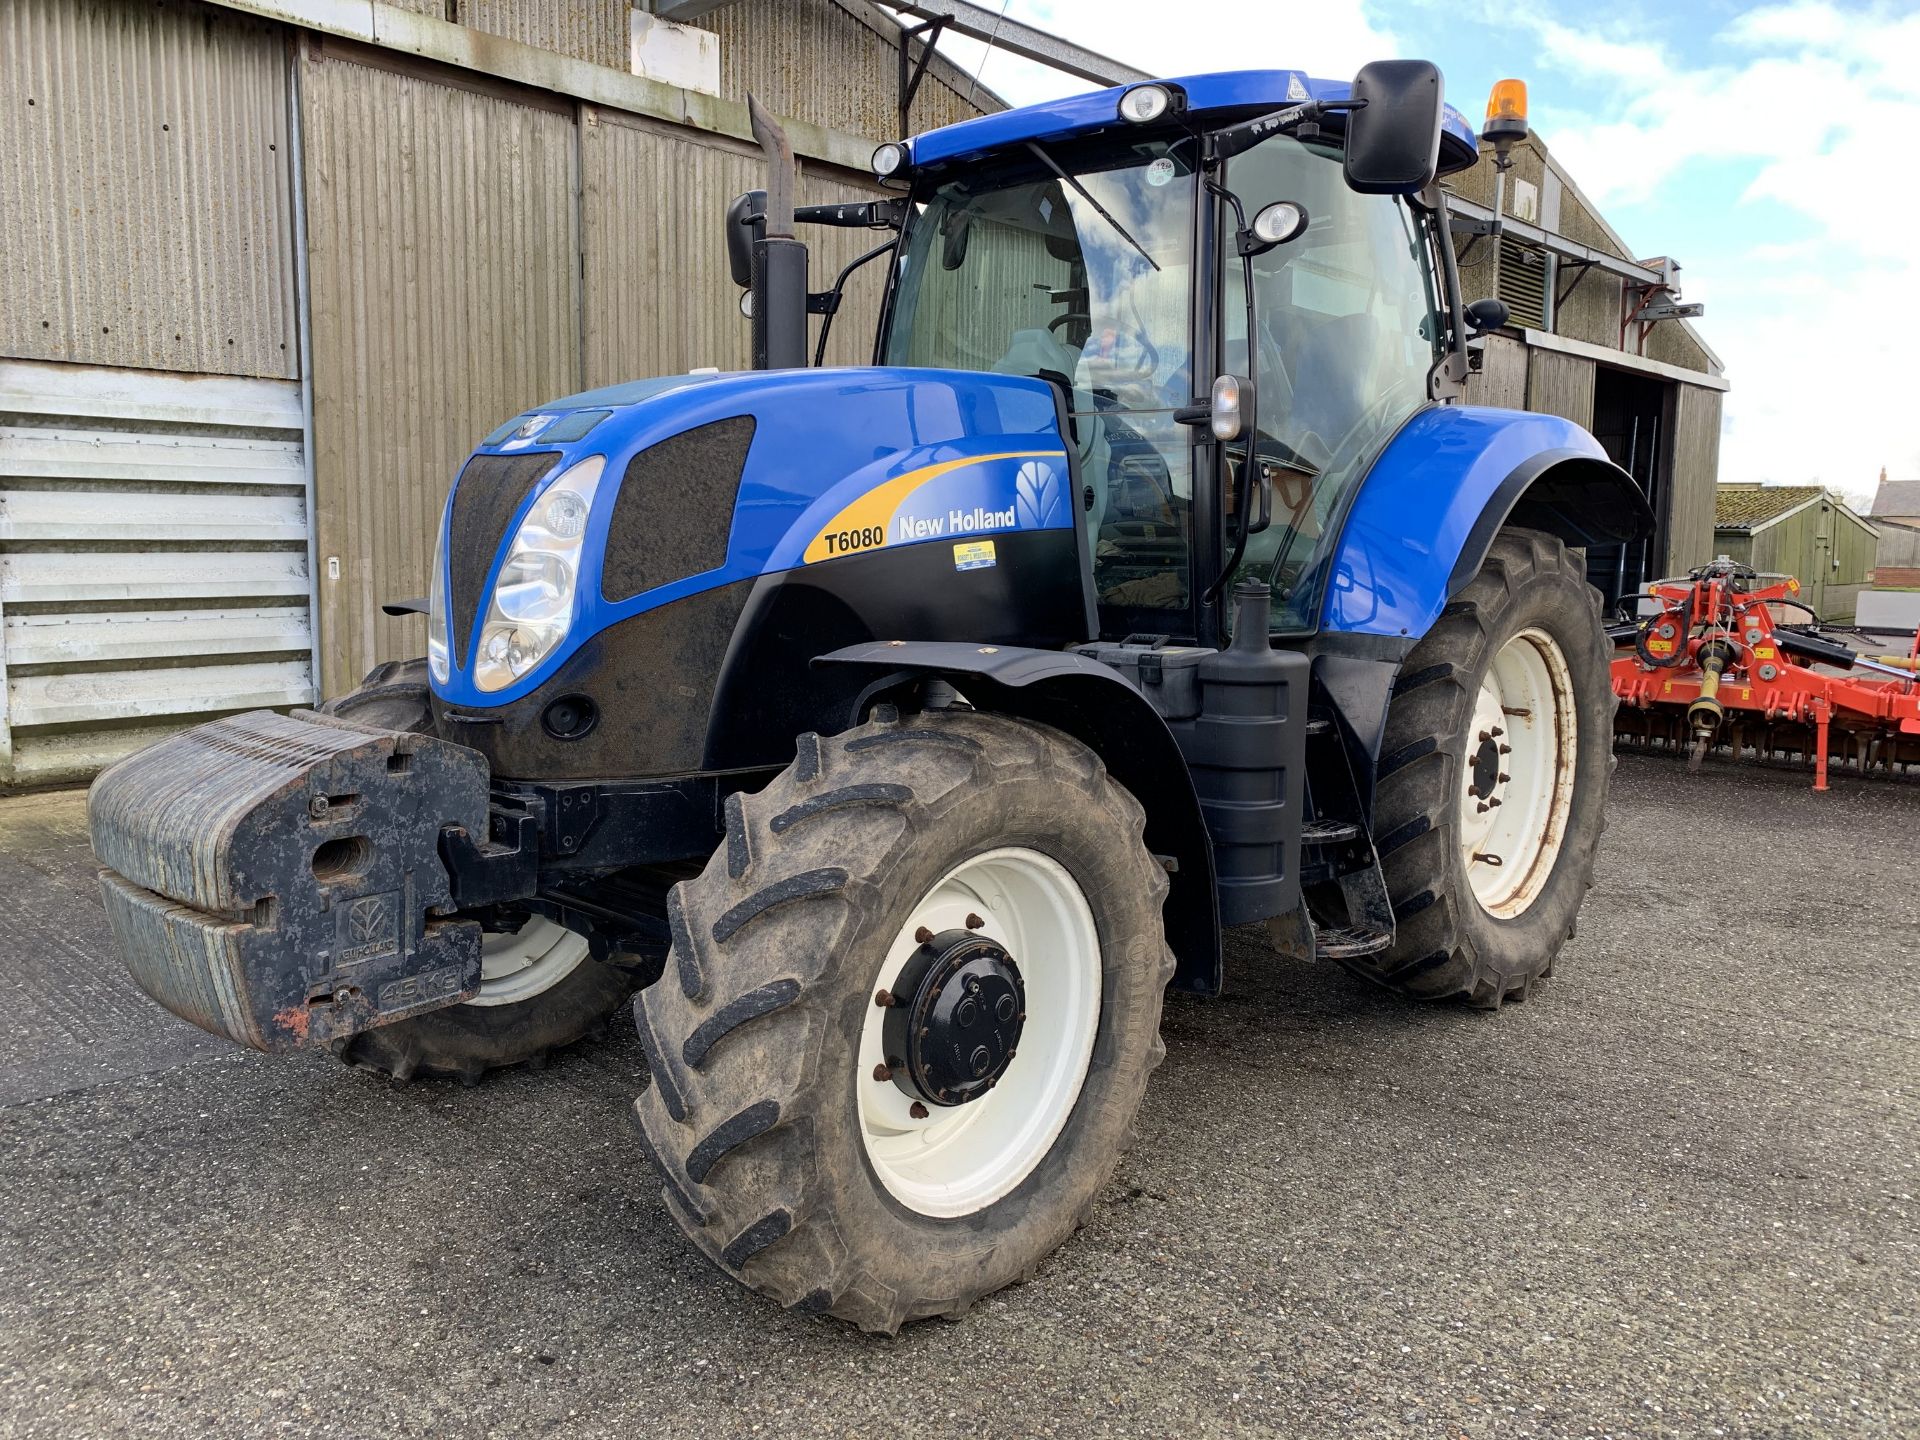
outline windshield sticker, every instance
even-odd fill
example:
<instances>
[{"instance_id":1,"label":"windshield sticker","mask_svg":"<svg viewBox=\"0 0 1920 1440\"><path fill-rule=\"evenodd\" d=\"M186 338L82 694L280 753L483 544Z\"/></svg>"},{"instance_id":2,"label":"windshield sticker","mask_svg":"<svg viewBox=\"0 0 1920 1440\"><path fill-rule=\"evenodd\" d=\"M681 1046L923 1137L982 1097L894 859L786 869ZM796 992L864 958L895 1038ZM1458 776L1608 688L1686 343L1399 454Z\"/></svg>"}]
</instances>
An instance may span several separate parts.
<instances>
[{"instance_id":1,"label":"windshield sticker","mask_svg":"<svg viewBox=\"0 0 1920 1440\"><path fill-rule=\"evenodd\" d=\"M1166 185L1175 178L1176 168L1174 161L1169 157L1164 156L1154 160L1145 169L1145 179L1150 186L1159 187Z\"/></svg>"},{"instance_id":2,"label":"windshield sticker","mask_svg":"<svg viewBox=\"0 0 1920 1440\"><path fill-rule=\"evenodd\" d=\"M1296 72L1289 74L1286 97L1289 102L1302 102L1309 99L1309 95L1300 74Z\"/></svg>"},{"instance_id":3,"label":"windshield sticker","mask_svg":"<svg viewBox=\"0 0 1920 1440\"><path fill-rule=\"evenodd\" d=\"M1019 451L969 457L922 467L882 482L840 510L810 539L801 558L807 564L896 545L959 538L991 532L1071 527L1074 519L1066 502L1066 455L1057 451ZM986 557L956 555L957 568L984 568L995 563L990 545Z\"/></svg>"}]
</instances>

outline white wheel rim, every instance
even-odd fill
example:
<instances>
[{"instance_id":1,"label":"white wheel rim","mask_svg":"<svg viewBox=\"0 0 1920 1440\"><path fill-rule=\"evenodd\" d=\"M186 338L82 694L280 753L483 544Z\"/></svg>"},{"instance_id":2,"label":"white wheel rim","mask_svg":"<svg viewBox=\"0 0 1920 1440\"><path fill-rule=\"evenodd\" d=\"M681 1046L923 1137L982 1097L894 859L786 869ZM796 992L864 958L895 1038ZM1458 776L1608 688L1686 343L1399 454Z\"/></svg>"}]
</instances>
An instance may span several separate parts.
<instances>
[{"instance_id":1,"label":"white wheel rim","mask_svg":"<svg viewBox=\"0 0 1920 1440\"><path fill-rule=\"evenodd\" d=\"M994 1088L968 1103L951 1107L927 1106L925 1119L911 1115L915 1097L873 1073L886 1059L883 1037L885 1009L867 1003L855 1080L863 1142L873 1171L897 1201L924 1215L950 1219L978 1211L1016 1189L1051 1150L1079 1097L1089 1066L1099 1020L1102 976L1097 928L1085 895L1065 867L1035 850L1011 847L982 854L953 869L912 909L889 949L872 988L890 988L920 944L914 934L922 925L936 933L964 927L970 914L986 922L975 932L999 942L1013 959L1025 987L1026 1017L1012 1060Z\"/></svg>"},{"instance_id":2,"label":"white wheel rim","mask_svg":"<svg viewBox=\"0 0 1920 1440\"><path fill-rule=\"evenodd\" d=\"M519 1003L545 992L575 970L590 953L586 938L542 916L533 916L516 932L485 933L482 938L482 985L479 993L467 1004L485 1006Z\"/></svg>"},{"instance_id":3,"label":"white wheel rim","mask_svg":"<svg viewBox=\"0 0 1920 1440\"><path fill-rule=\"evenodd\" d=\"M1482 681L1467 742L1459 841L1471 888L1481 907L1498 918L1513 918L1525 912L1538 897L1551 874L1565 837L1577 767L1577 724L1570 669L1558 644L1542 629L1524 629L1500 648Z\"/></svg>"}]
</instances>

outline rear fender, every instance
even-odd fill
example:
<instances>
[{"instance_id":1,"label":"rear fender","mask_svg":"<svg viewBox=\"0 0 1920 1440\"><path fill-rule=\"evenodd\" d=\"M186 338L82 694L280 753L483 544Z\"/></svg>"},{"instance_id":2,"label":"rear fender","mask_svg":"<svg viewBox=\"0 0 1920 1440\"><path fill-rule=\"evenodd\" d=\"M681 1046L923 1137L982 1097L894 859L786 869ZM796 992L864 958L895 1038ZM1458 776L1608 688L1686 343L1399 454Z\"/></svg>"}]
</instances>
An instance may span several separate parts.
<instances>
[{"instance_id":1,"label":"rear fender","mask_svg":"<svg viewBox=\"0 0 1920 1440\"><path fill-rule=\"evenodd\" d=\"M1582 426L1556 416L1452 405L1433 407L1414 416L1381 453L1358 489L1331 561L1322 614L1323 633L1387 637L1409 650L1440 615L1446 604L1478 572L1499 529L1506 524L1532 525L1576 547L1636 539L1652 533L1655 519L1638 487Z\"/></svg>"},{"instance_id":2,"label":"rear fender","mask_svg":"<svg viewBox=\"0 0 1920 1440\"><path fill-rule=\"evenodd\" d=\"M1221 984L1221 939L1212 845L1186 762L1164 720L1117 671L1090 658L1065 652L947 642L875 642L847 647L819 657L814 663L866 666L878 673L864 693L867 702L933 676L952 682L976 708L1046 724L1081 739L1101 757L1112 776L1140 802L1146 813L1145 842L1152 853L1173 863L1164 915L1167 938L1177 960L1173 986L1196 994L1217 995Z\"/></svg>"}]
</instances>

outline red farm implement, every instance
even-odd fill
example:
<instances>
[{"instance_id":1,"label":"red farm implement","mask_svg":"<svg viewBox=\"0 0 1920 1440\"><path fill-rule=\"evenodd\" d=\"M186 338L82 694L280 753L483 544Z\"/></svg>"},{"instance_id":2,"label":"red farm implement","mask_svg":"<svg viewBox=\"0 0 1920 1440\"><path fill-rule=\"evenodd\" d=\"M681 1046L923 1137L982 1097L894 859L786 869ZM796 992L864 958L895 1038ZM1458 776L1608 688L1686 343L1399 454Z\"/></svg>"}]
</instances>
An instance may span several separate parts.
<instances>
[{"instance_id":1,"label":"red farm implement","mask_svg":"<svg viewBox=\"0 0 1920 1440\"><path fill-rule=\"evenodd\" d=\"M1810 627L1776 620L1779 607L1813 612L1798 599L1799 582L1791 577L1763 575L1723 558L1679 580L1656 582L1647 591L1659 608L1616 636L1633 648L1612 663L1612 686L1620 701L1615 735L1687 751L1690 770L1697 770L1708 750L1725 745L1737 758L1751 750L1762 756L1799 755L1813 760L1816 790L1826 790L1830 758L1865 769L1920 764L1920 634L1904 656L1867 657Z\"/></svg>"}]
</instances>

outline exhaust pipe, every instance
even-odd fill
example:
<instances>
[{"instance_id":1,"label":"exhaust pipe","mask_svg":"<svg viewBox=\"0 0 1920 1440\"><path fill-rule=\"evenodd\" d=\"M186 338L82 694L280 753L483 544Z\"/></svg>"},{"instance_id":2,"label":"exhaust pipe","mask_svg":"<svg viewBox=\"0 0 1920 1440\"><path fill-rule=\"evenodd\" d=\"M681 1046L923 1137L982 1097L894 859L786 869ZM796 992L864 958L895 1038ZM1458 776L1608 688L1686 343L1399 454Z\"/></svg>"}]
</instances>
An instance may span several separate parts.
<instances>
[{"instance_id":1,"label":"exhaust pipe","mask_svg":"<svg viewBox=\"0 0 1920 1440\"><path fill-rule=\"evenodd\" d=\"M794 237L795 162L791 144L780 125L751 94L748 103L753 138L766 156L768 172L764 216L753 244L750 288L753 365L755 369L805 368L807 361L807 314L808 258L806 246Z\"/></svg>"}]
</instances>

